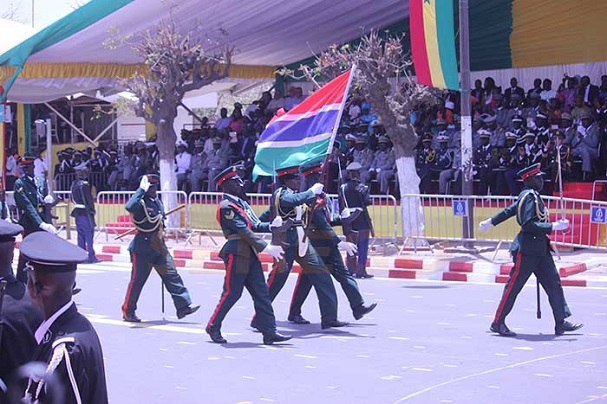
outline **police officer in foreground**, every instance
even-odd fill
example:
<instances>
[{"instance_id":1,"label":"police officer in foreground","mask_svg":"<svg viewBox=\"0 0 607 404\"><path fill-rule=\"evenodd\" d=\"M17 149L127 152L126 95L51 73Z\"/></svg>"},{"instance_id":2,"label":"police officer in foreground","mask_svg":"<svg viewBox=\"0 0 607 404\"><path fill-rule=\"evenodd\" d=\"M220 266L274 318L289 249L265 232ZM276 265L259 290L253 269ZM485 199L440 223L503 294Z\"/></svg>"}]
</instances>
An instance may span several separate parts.
<instances>
[{"instance_id":1,"label":"police officer in foreground","mask_svg":"<svg viewBox=\"0 0 607 404\"><path fill-rule=\"evenodd\" d=\"M177 318L181 319L197 311L200 307L199 305L193 306L189 293L178 273L172 257L163 238L165 213L164 206L157 195L160 179L157 174L148 174L141 177L139 187L125 205L125 209L131 213L131 220L138 230L129 247L132 267L131 277L124 302L122 307L123 319L128 322L140 322L141 320L135 313L139 297L142 289L153 267L161 278L164 285L171 296L175 305Z\"/></svg>"},{"instance_id":2,"label":"police officer in foreground","mask_svg":"<svg viewBox=\"0 0 607 404\"><path fill-rule=\"evenodd\" d=\"M102 261L97 259L94 249L93 244L95 225L95 207L92 196L91 187L88 181L89 174L89 170L86 163L82 163L74 168L76 175L76 180L71 187L71 196L74 206L70 216L75 218L77 234L78 234L78 246L88 252L88 263L97 263Z\"/></svg>"},{"instance_id":3,"label":"police officer in foreground","mask_svg":"<svg viewBox=\"0 0 607 404\"><path fill-rule=\"evenodd\" d=\"M480 230L485 231L515 215L521 229L510 248L514 263L505 286L504 291L492 324L490 330L503 336L510 337L517 336L505 325L505 319L512 309L518 295L532 273L547 293L555 321L555 334L559 335L579 329L584 324L575 324L565 320L571 313L566 302L558 271L552 258L550 242L548 235L557 230L566 230L569 226L569 221L565 218L551 224L548 220L548 213L539 193L543 186L543 174L539 163L525 168L517 173L523 180L524 188L514 203L496 215L480 223Z\"/></svg>"},{"instance_id":4,"label":"police officer in foreground","mask_svg":"<svg viewBox=\"0 0 607 404\"><path fill-rule=\"evenodd\" d=\"M375 309L378 303L365 304L356 281L346 268L339 250L344 249L349 257L356 254L356 245L348 241L342 241L335 232L330 222L332 218L327 205L331 203L325 195L321 195L317 199L312 209L308 211L308 224L306 232L311 244L316 250L334 279L339 283L347 298L353 313L353 317L358 320ZM301 308L312 287L309 277L302 272L296 284L289 311L289 318L305 320L301 314ZM321 162L314 162L302 166L301 171L307 186L311 186L319 181L322 168Z\"/></svg>"},{"instance_id":5,"label":"police officer in foreground","mask_svg":"<svg viewBox=\"0 0 607 404\"><path fill-rule=\"evenodd\" d=\"M205 329L214 343L227 343L220 330L223 320L229 311L241 296L245 286L253 299L256 314L257 328L263 333L263 343L267 345L288 340L292 337L283 335L276 332L276 322L270 298L258 254L262 252L270 254L275 260L281 260L283 256L283 250L281 246L269 244L253 232L270 232L270 223L263 222L256 216L251 207L245 200L244 183L240 176L238 167L232 166L219 173L214 179L216 184L224 193L217 212L217 217L226 241L219 254L226 266L226 274L224 279L223 292L218 304Z\"/></svg>"},{"instance_id":6,"label":"police officer in foreground","mask_svg":"<svg viewBox=\"0 0 607 404\"><path fill-rule=\"evenodd\" d=\"M14 277L12 266L15 244L15 237L24 230L21 226L0 220L0 282L6 282L4 291L0 290L0 403L5 402L7 387L12 385L14 374L19 367L30 360L37 344L34 338L34 332L43 320L40 310L35 307L27 295L25 285Z\"/></svg>"},{"instance_id":7,"label":"police officer in foreground","mask_svg":"<svg viewBox=\"0 0 607 404\"><path fill-rule=\"evenodd\" d=\"M343 224L343 231L347 241L354 243L357 247L357 251L352 255L346 256L346 263L349 273L356 278L362 279L373 278L374 275L370 274L366 271L370 235L374 237L374 230L372 221L367 208L371 203L369 192L369 187L361 182L360 178L362 166L356 162L352 162L346 169L349 178L347 182L341 186L338 195L340 209L342 213L342 217L349 217L351 213L356 210L360 210L361 214L350 222Z\"/></svg>"},{"instance_id":8,"label":"police officer in foreground","mask_svg":"<svg viewBox=\"0 0 607 404\"><path fill-rule=\"evenodd\" d=\"M14 190L14 196L15 202L19 215L19 223L24 229L23 237L38 231L44 231L54 234L58 231L50 222L50 218L45 213L45 203L52 203L53 199L50 195L46 195L46 190L43 183L38 179L34 177L34 161L36 157L27 153L21 160L20 164L23 174L15 181ZM27 275L24 270L24 262L20 255L19 259L16 278L24 284L27 280Z\"/></svg>"},{"instance_id":9,"label":"police officer in foreground","mask_svg":"<svg viewBox=\"0 0 607 404\"><path fill-rule=\"evenodd\" d=\"M273 243L285 246L285 258L279 261L275 261L267 281L271 300L274 300L284 285L292 268L293 262L297 261L300 265L303 273L307 275L317 294L321 313L321 328L343 327L348 324L337 319L337 308L338 302L335 288L327 268L315 249L304 234L306 212L323 190L323 185L318 183L313 185L307 190L299 193L301 179L298 165L275 170L281 185L273 193L270 209L260 216L261 220L273 217L280 222L293 220L293 226L282 232L273 232ZM301 323L301 319L292 317L288 321ZM251 323L252 328L257 328L256 318Z\"/></svg>"},{"instance_id":10,"label":"police officer in foreground","mask_svg":"<svg viewBox=\"0 0 607 404\"><path fill-rule=\"evenodd\" d=\"M20 250L26 262L28 277L27 287L30 298L41 309L44 320L36 330L34 336L38 345L32 359L43 364L44 371L40 373L35 365L28 364L20 373L25 373L29 378L22 402L31 403L69 403L106 404L108 400L102 348L96 332L90 322L79 312L72 298L72 287L75 281L77 264L87 261L87 255L85 251L57 236L46 232L37 232L27 236L21 243Z\"/></svg>"}]
</instances>

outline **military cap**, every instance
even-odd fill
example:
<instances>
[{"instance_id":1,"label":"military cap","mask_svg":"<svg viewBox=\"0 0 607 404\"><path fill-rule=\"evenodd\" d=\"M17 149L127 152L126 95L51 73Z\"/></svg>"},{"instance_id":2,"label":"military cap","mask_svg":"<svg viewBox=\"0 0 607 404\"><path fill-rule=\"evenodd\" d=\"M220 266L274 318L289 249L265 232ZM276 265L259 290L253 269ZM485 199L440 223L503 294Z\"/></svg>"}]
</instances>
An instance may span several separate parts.
<instances>
[{"instance_id":1,"label":"military cap","mask_svg":"<svg viewBox=\"0 0 607 404\"><path fill-rule=\"evenodd\" d=\"M155 173L150 173L146 175L151 185L158 185L160 182L160 178L159 174Z\"/></svg>"},{"instance_id":2,"label":"military cap","mask_svg":"<svg viewBox=\"0 0 607 404\"><path fill-rule=\"evenodd\" d=\"M546 115L542 113L538 113L536 116L536 119L547 119L547 116Z\"/></svg>"},{"instance_id":3,"label":"military cap","mask_svg":"<svg viewBox=\"0 0 607 404\"><path fill-rule=\"evenodd\" d=\"M346 141L355 141L356 139L356 138L353 134L349 133L345 136Z\"/></svg>"},{"instance_id":4,"label":"military cap","mask_svg":"<svg viewBox=\"0 0 607 404\"><path fill-rule=\"evenodd\" d=\"M389 140L387 136L380 136L378 139L378 143L389 143Z\"/></svg>"},{"instance_id":5,"label":"military cap","mask_svg":"<svg viewBox=\"0 0 607 404\"><path fill-rule=\"evenodd\" d=\"M22 233L24 229L21 225L11 223L4 220L0 220L0 243L7 242L14 242L14 238L18 235Z\"/></svg>"},{"instance_id":6,"label":"military cap","mask_svg":"<svg viewBox=\"0 0 607 404\"><path fill-rule=\"evenodd\" d=\"M75 150L73 154L75 156L82 156L82 152L78 150Z\"/></svg>"},{"instance_id":7,"label":"military cap","mask_svg":"<svg viewBox=\"0 0 607 404\"><path fill-rule=\"evenodd\" d=\"M517 135L515 133L508 131L505 133L505 137L508 141L508 139L513 140L517 140Z\"/></svg>"},{"instance_id":8,"label":"military cap","mask_svg":"<svg viewBox=\"0 0 607 404\"><path fill-rule=\"evenodd\" d=\"M314 173L323 171L322 170L322 161L317 161L308 163L302 165L300 170L303 176L306 177L311 174Z\"/></svg>"},{"instance_id":9,"label":"military cap","mask_svg":"<svg viewBox=\"0 0 607 404\"><path fill-rule=\"evenodd\" d=\"M567 120L572 121L573 119L570 113L569 113L566 112L561 115L561 120Z\"/></svg>"},{"instance_id":10,"label":"military cap","mask_svg":"<svg viewBox=\"0 0 607 404\"><path fill-rule=\"evenodd\" d=\"M422 143L432 142L432 135L428 134L425 134L422 138Z\"/></svg>"},{"instance_id":11,"label":"military cap","mask_svg":"<svg viewBox=\"0 0 607 404\"><path fill-rule=\"evenodd\" d=\"M117 155L119 153L115 150L110 150L109 153L110 155L115 154Z\"/></svg>"},{"instance_id":12,"label":"military cap","mask_svg":"<svg viewBox=\"0 0 607 404\"><path fill-rule=\"evenodd\" d=\"M513 122L522 122L523 120L522 116L518 114L517 114L513 116L511 120Z\"/></svg>"},{"instance_id":13,"label":"military cap","mask_svg":"<svg viewBox=\"0 0 607 404\"><path fill-rule=\"evenodd\" d=\"M487 116L483 117L483 121L486 123L492 123L496 121L496 117L494 115L486 114L482 114ZM482 118L482 115L481 116Z\"/></svg>"},{"instance_id":14,"label":"military cap","mask_svg":"<svg viewBox=\"0 0 607 404\"><path fill-rule=\"evenodd\" d=\"M215 144L221 144L222 141L220 137L213 137L212 139L212 143Z\"/></svg>"},{"instance_id":15,"label":"military cap","mask_svg":"<svg viewBox=\"0 0 607 404\"><path fill-rule=\"evenodd\" d=\"M28 153L26 153L21 159L19 162L20 165L28 165L33 164L35 160L37 157L32 154Z\"/></svg>"},{"instance_id":16,"label":"military cap","mask_svg":"<svg viewBox=\"0 0 607 404\"><path fill-rule=\"evenodd\" d=\"M287 179L290 178L295 177L299 175L299 165L295 165L297 166L293 166L282 168L276 169L276 173L279 178Z\"/></svg>"},{"instance_id":17,"label":"military cap","mask_svg":"<svg viewBox=\"0 0 607 404\"><path fill-rule=\"evenodd\" d=\"M524 180L533 176L540 175L544 175L544 174L541 170L541 163L536 163L517 172L518 177L519 176Z\"/></svg>"},{"instance_id":18,"label":"military cap","mask_svg":"<svg viewBox=\"0 0 607 404\"><path fill-rule=\"evenodd\" d=\"M519 137L516 142L516 145L520 147L521 146L525 146L526 142L526 139L523 137Z\"/></svg>"},{"instance_id":19,"label":"military cap","mask_svg":"<svg viewBox=\"0 0 607 404\"><path fill-rule=\"evenodd\" d=\"M217 186L221 187L225 181L232 179L237 179L241 178L239 174L241 167L237 165L232 166L228 167L215 176L214 179L217 185Z\"/></svg>"},{"instance_id":20,"label":"military cap","mask_svg":"<svg viewBox=\"0 0 607 404\"><path fill-rule=\"evenodd\" d=\"M205 142L201 140L196 140L194 144L195 147L198 148L204 147Z\"/></svg>"},{"instance_id":21,"label":"military cap","mask_svg":"<svg viewBox=\"0 0 607 404\"><path fill-rule=\"evenodd\" d=\"M524 139L533 138L533 139L537 136L532 132L527 132L521 137Z\"/></svg>"},{"instance_id":22,"label":"military cap","mask_svg":"<svg viewBox=\"0 0 607 404\"><path fill-rule=\"evenodd\" d=\"M366 143L366 139L362 136L357 136L355 140L355 143L360 144L364 144Z\"/></svg>"},{"instance_id":23,"label":"military cap","mask_svg":"<svg viewBox=\"0 0 607 404\"><path fill-rule=\"evenodd\" d=\"M490 138L490 132L488 130L484 129L479 129L478 132L480 138Z\"/></svg>"},{"instance_id":24,"label":"military cap","mask_svg":"<svg viewBox=\"0 0 607 404\"><path fill-rule=\"evenodd\" d=\"M347 172L348 171L357 171L362 169L362 165L358 162L355 162L355 161L351 163L346 167Z\"/></svg>"},{"instance_id":25,"label":"military cap","mask_svg":"<svg viewBox=\"0 0 607 404\"><path fill-rule=\"evenodd\" d=\"M441 135L440 137L439 135L437 139L439 143L447 142L449 141L449 137L447 136Z\"/></svg>"},{"instance_id":26,"label":"military cap","mask_svg":"<svg viewBox=\"0 0 607 404\"><path fill-rule=\"evenodd\" d=\"M51 272L68 272L75 271L78 263L87 262L88 254L86 251L56 235L43 231L39 231L30 234L24 238L20 245L20 253L25 259L36 270L41 270Z\"/></svg>"},{"instance_id":27,"label":"military cap","mask_svg":"<svg viewBox=\"0 0 607 404\"><path fill-rule=\"evenodd\" d=\"M455 106L453 102L451 101L446 101L445 104L445 108L452 110L453 110Z\"/></svg>"}]
</instances>

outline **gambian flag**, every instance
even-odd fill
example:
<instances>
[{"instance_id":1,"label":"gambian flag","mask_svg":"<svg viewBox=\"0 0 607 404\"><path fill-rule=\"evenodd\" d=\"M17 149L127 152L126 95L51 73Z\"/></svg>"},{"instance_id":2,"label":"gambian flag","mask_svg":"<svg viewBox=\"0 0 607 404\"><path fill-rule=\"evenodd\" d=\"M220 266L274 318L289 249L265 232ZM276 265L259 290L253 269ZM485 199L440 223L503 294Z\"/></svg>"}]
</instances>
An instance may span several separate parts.
<instances>
[{"instance_id":1,"label":"gambian flag","mask_svg":"<svg viewBox=\"0 0 607 404\"><path fill-rule=\"evenodd\" d=\"M414 65L418 83L438 88L444 88L459 90L459 80L455 49L453 0L410 0L410 20L411 46Z\"/></svg>"},{"instance_id":2,"label":"gambian flag","mask_svg":"<svg viewBox=\"0 0 607 404\"><path fill-rule=\"evenodd\" d=\"M291 110L279 116L275 116L268 124L260 136L255 157L255 166L253 172L254 180L258 176L273 176L276 169L300 165L323 158L330 153L344 107L350 85L355 69L353 68L326 84Z\"/></svg>"}]
</instances>

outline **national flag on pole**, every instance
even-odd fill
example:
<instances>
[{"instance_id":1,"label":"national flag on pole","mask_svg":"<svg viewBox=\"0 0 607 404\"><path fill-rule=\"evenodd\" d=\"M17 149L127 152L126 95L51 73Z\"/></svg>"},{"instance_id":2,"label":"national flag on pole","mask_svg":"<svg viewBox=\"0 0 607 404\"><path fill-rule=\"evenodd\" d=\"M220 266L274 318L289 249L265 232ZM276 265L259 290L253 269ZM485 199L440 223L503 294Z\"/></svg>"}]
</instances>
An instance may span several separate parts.
<instances>
[{"instance_id":1,"label":"national flag on pole","mask_svg":"<svg viewBox=\"0 0 607 404\"><path fill-rule=\"evenodd\" d=\"M320 159L329 154L331 150L347 97L348 91L354 72L353 68L326 84L291 110L279 116L275 116L268 124L259 139L255 157L255 166L253 172L253 178L260 176L273 176L276 169L300 165Z\"/></svg>"},{"instance_id":2,"label":"national flag on pole","mask_svg":"<svg viewBox=\"0 0 607 404\"><path fill-rule=\"evenodd\" d=\"M438 88L445 88L455 90L460 90L455 48L453 0L410 0L410 23L411 45L413 60L418 83Z\"/></svg>"}]
</instances>

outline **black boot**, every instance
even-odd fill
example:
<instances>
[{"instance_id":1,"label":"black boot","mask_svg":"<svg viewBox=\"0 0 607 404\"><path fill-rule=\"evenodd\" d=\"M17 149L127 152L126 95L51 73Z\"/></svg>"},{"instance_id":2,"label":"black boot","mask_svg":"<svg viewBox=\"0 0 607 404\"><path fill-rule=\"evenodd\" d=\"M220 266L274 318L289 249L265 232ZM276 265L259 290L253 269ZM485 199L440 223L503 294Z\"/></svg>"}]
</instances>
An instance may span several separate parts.
<instances>
[{"instance_id":1,"label":"black boot","mask_svg":"<svg viewBox=\"0 0 607 404\"><path fill-rule=\"evenodd\" d=\"M296 314L292 315L289 315L288 317L288 321L293 323L302 325L305 324L310 324L310 321L307 320L300 315L302 314Z\"/></svg>"},{"instance_id":2,"label":"black boot","mask_svg":"<svg viewBox=\"0 0 607 404\"><path fill-rule=\"evenodd\" d=\"M284 342L290 340L293 336L283 335L277 332L273 334L268 334L263 336L263 344L266 345L271 345L276 342Z\"/></svg>"},{"instance_id":3,"label":"black boot","mask_svg":"<svg viewBox=\"0 0 607 404\"><path fill-rule=\"evenodd\" d=\"M565 332L570 332L575 331L583 327L583 323L572 323L568 321L564 320L559 322L555 325L555 335L561 335Z\"/></svg>"},{"instance_id":4,"label":"black boot","mask_svg":"<svg viewBox=\"0 0 607 404\"><path fill-rule=\"evenodd\" d=\"M360 320L363 316L369 313L374 310L377 305L377 303L373 303L372 305L366 306L362 304L353 310L353 315L356 320Z\"/></svg>"},{"instance_id":5,"label":"black boot","mask_svg":"<svg viewBox=\"0 0 607 404\"><path fill-rule=\"evenodd\" d=\"M506 323L492 323L490 327L490 331L497 333L502 336L509 337L515 337L516 335L517 334L510 330L509 329L505 324Z\"/></svg>"},{"instance_id":6,"label":"black boot","mask_svg":"<svg viewBox=\"0 0 607 404\"><path fill-rule=\"evenodd\" d=\"M206 332L210 337L213 342L220 344L227 343L227 341L221 334L220 329L214 326L210 325L208 325L205 329Z\"/></svg>"}]
</instances>

